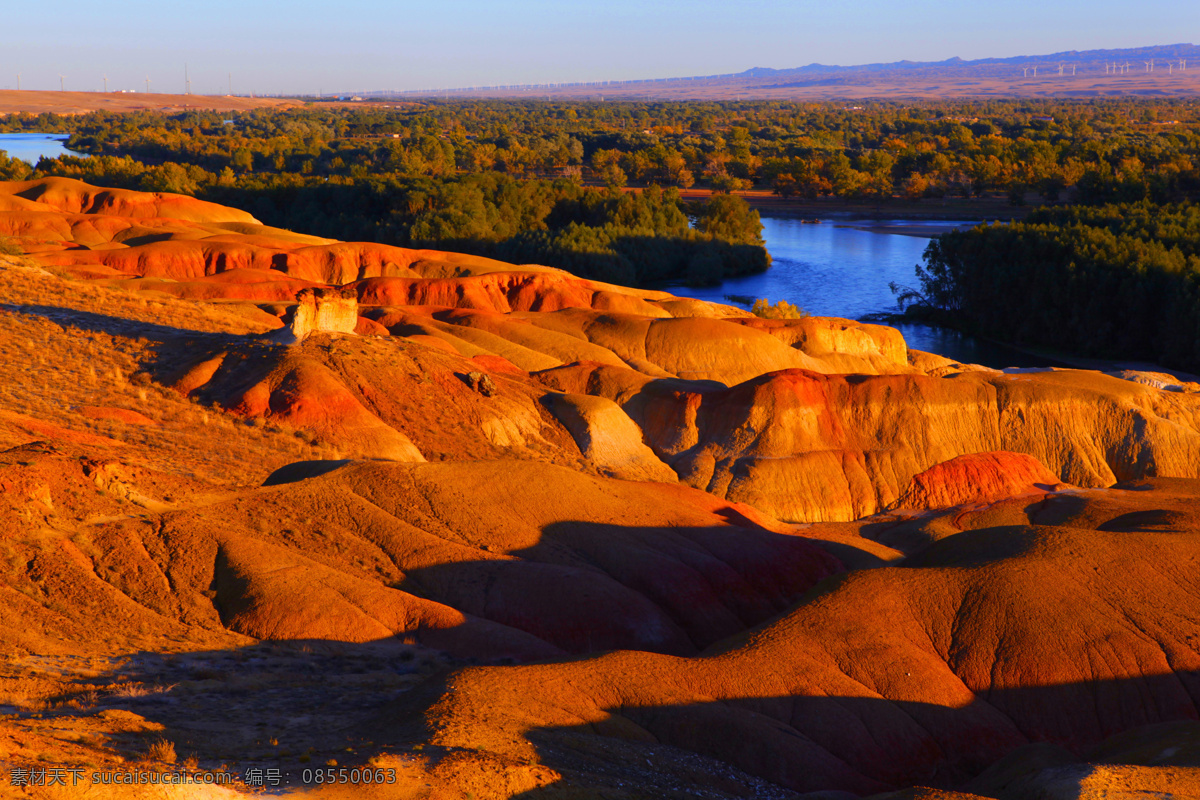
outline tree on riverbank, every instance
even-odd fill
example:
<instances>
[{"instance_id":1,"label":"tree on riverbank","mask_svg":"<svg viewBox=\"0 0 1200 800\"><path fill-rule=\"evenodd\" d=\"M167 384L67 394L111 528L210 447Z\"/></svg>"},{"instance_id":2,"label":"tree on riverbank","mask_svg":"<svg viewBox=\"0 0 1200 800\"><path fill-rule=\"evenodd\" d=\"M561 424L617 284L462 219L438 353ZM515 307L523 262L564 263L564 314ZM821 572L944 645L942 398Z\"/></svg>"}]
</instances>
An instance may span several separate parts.
<instances>
[{"instance_id":1,"label":"tree on riverbank","mask_svg":"<svg viewBox=\"0 0 1200 800\"><path fill-rule=\"evenodd\" d=\"M983 226L944 234L930 243L920 275L921 291L930 304L944 310L970 330L1007 342L1048 346L1092 357L1147 359L1192 371L1200 370L1200 208L1193 204L1157 205L1145 201L1141 203L1037 210L1021 223Z\"/></svg>"},{"instance_id":2,"label":"tree on riverbank","mask_svg":"<svg viewBox=\"0 0 1200 800\"><path fill-rule=\"evenodd\" d=\"M0 130L56 130L73 132L69 145L94 156L40 161L36 175L68 175L104 185L185 193L246 208L271 224L338 238L449 248L548 263L591 275L645 281L657 276L705 282L767 268L755 217L739 199L721 192L752 185L789 195L882 207L898 199L1009 197L1021 202L1034 191L1050 202L1171 201L1200 197L1200 109L1184 100L1097 99L863 104L750 102L622 103L502 101L461 101L348 108L316 104L293 109L239 113L94 113L71 118L17 115L0 120ZM671 188L694 185L717 193L702 206L684 206ZM612 198L632 184L643 199L624 206Z\"/></svg>"}]
</instances>

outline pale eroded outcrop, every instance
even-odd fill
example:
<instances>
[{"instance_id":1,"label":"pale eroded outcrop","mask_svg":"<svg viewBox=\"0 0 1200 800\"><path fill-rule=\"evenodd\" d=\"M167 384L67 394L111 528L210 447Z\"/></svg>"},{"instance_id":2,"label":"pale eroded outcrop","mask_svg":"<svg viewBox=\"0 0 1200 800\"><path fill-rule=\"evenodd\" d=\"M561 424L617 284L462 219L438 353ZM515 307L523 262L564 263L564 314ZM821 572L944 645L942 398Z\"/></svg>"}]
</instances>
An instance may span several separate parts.
<instances>
[{"instance_id":1,"label":"pale eroded outcrop","mask_svg":"<svg viewBox=\"0 0 1200 800\"><path fill-rule=\"evenodd\" d=\"M278 335L281 340L288 340L292 343L300 342L315 332L354 334L358 323L358 310L357 297L353 290L338 288L310 288L301 290L296 296L296 305L289 308L284 320L285 327Z\"/></svg>"},{"instance_id":2,"label":"pale eroded outcrop","mask_svg":"<svg viewBox=\"0 0 1200 800\"><path fill-rule=\"evenodd\" d=\"M571 433L583 456L594 463L602 474L627 480L640 480L676 482L676 475L642 440L642 431L617 404L605 398L579 394L548 394L545 399L547 406L555 416Z\"/></svg>"}]
</instances>

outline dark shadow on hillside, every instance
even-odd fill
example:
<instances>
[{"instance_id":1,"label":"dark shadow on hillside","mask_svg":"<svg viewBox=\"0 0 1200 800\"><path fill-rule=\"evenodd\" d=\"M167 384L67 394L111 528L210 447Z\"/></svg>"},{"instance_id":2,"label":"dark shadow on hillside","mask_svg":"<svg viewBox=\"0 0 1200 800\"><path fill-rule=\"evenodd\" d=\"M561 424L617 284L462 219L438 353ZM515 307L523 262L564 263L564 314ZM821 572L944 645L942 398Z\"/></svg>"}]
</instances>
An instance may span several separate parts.
<instances>
[{"instance_id":1,"label":"dark shadow on hillside","mask_svg":"<svg viewBox=\"0 0 1200 800\"><path fill-rule=\"evenodd\" d=\"M140 365L142 371L158 383L169 384L179 377L180 371L217 354L235 349L246 359L260 359L279 347L271 341L270 334L252 334L242 335L201 331L60 307L40 305L0 304L0 309L43 317L63 327L144 341L150 354L149 358Z\"/></svg>"},{"instance_id":2,"label":"dark shadow on hillside","mask_svg":"<svg viewBox=\"0 0 1200 800\"><path fill-rule=\"evenodd\" d=\"M114 672L82 678L80 689L52 699L38 712L17 712L19 719L41 719L65 731L72 721L129 711L165 729L118 733L104 737L105 746L132 764L144 759L154 742L164 737L175 746L177 770L186 758L195 757L201 770L218 770L229 764L241 776L249 769L278 769L291 780L281 785L302 786L301 770L324 768L332 761L347 768L365 767L372 758L421 743L427 734L421 716L392 720L384 736L377 725L378 709L403 694L419 708L439 698L447 669L469 663L395 639L363 644L319 640L267 641L237 649L176 653L132 652Z\"/></svg>"},{"instance_id":3,"label":"dark shadow on hillside","mask_svg":"<svg viewBox=\"0 0 1200 800\"><path fill-rule=\"evenodd\" d=\"M1199 697L1183 692L1179 675L1157 675L1113 681L995 690L961 708L872 697L806 696L752 698L699 703L611 708L602 722L528 732L542 762L574 776L587 776L597 786L615 787L632 779L639 788L655 786L662 797L690 797L680 785L692 780L706 787L753 777L798 792L846 791L859 796L917 785L964 791L1010 800L1045 796L1038 790L1053 785L1056 799L1076 796L1065 791L1072 778L1084 779L1094 771L1082 762L1152 766L1200 767ZM514 795L521 798L557 797L559 787L551 786ZM1190 796L1196 776L1180 775L1182 796Z\"/></svg>"},{"instance_id":4,"label":"dark shadow on hillside","mask_svg":"<svg viewBox=\"0 0 1200 800\"><path fill-rule=\"evenodd\" d=\"M1102 762L1200 767L1200 723L1196 723L1200 674L1190 673L1035 687L993 689L962 707L878 697L811 694L755 697L753 687L734 674L725 677L742 698L609 707L588 723L531 729L520 734L536 748L537 763L563 774L561 780L511 795L521 798L604 796L659 798L795 797L794 792L840 791L863 795L916 785L971 791L1006 800L1033 796L1039 770L1094 758ZM440 703L462 662L393 641L359 644L322 641L264 642L244 648L181 654L135 653L119 671L89 679L96 686L133 687L114 692L83 691L57 698L42 714L45 725L69 726L70 720L123 709L164 727L162 731L113 735L106 745L135 765L159 737L172 742L180 759L195 757L201 769L278 770L284 787L302 787L304 769L378 766L388 755L418 758L435 771L445 762L447 776L464 775L461 764L517 775L529 765L523 757L492 757L471 741L429 745ZM528 686L534 707L553 702L534 681ZM489 667L522 682L522 667ZM618 692L646 697L644 689L623 682ZM1109 737L1136 729L1143 731L1097 749Z\"/></svg>"},{"instance_id":5,"label":"dark shadow on hillside","mask_svg":"<svg viewBox=\"0 0 1200 800\"><path fill-rule=\"evenodd\" d=\"M934 544L936 540L926 529L933 512L923 515L906 518L888 515L878 515L883 517L877 521L864 523L858 533L865 538L896 550L907 556L917 553Z\"/></svg>"},{"instance_id":6,"label":"dark shadow on hillside","mask_svg":"<svg viewBox=\"0 0 1200 800\"><path fill-rule=\"evenodd\" d=\"M15 313L35 315L52 321L65 328L70 327L117 336L145 338L154 343L173 342L181 338L193 338L203 340L243 340L251 337L200 331L120 317L116 317L68 308L44 305L0 303L0 309Z\"/></svg>"},{"instance_id":7,"label":"dark shadow on hillside","mask_svg":"<svg viewBox=\"0 0 1200 800\"><path fill-rule=\"evenodd\" d=\"M509 535L490 536L488 515L457 507L452 513L454 527L439 536L456 544L435 564L418 544L391 544L393 561L404 577L392 587L534 636L568 652L582 654L619 648L691 656L725 640L772 621L835 585L829 578L844 571L830 551L853 549L848 535L839 541L822 540L819 527L806 537L770 531L731 507L719 512L730 524L620 525L595 521L566 519L543 526L533 543L522 548L505 544ZM1012 525L998 528L963 532L936 542L922 542L922 552L901 566L985 566L1025 553L1038 542L1035 528ZM268 479L272 486L312 479L323 483L300 492L300 496L322 496L365 479L366 475L338 479L338 469L359 469L346 462L306 462L285 468ZM417 522L398 510L381 508L378 499L351 493L372 513L384 512L396 518L398 534ZM391 471L406 474L416 467L380 466L380 481ZM523 469L514 463L509 477L519 486ZM323 523L324 536L343 523L331 518ZM347 547L362 537L346 527ZM321 512L314 504L309 515L317 519ZM530 541L532 531L517 540Z\"/></svg>"},{"instance_id":8,"label":"dark shadow on hillside","mask_svg":"<svg viewBox=\"0 0 1200 800\"><path fill-rule=\"evenodd\" d=\"M640 527L567 520L544 527L537 545L507 553L515 558L460 561L407 570L401 589L505 625L521 629L570 652L584 653L616 649L636 649L687 656L773 618L788 609L827 576L843 571L841 563L810 540L771 532L747 521L742 524L702 527Z\"/></svg>"},{"instance_id":9,"label":"dark shadow on hillside","mask_svg":"<svg viewBox=\"0 0 1200 800\"><path fill-rule=\"evenodd\" d=\"M677 393L697 394L701 395L728 392L730 387L716 380L669 377L649 380L628 398L621 397L619 404L626 413L644 428L639 421L644 420L648 404L656 400L672 400ZM583 367L602 369L611 366L592 361L576 361L559 366L531 373L535 379L547 386L565 391L574 391L572 387L561 380L560 371L574 370ZM589 387L585 393L603 396L599 389Z\"/></svg>"},{"instance_id":10,"label":"dark shadow on hillside","mask_svg":"<svg viewBox=\"0 0 1200 800\"><path fill-rule=\"evenodd\" d=\"M149 357L144 356L132 381L149 380L167 386L175 384L192 368L207 360L221 357L223 370L234 377L225 383L244 388L254 383L277 362L282 346L273 339L274 332L242 335L199 331L52 306L0 304L0 308L20 313L42 316L64 327L144 341ZM203 388L192 393L196 399L207 404L222 403L225 398Z\"/></svg>"},{"instance_id":11,"label":"dark shadow on hillside","mask_svg":"<svg viewBox=\"0 0 1200 800\"><path fill-rule=\"evenodd\" d=\"M788 600L786 583L776 584L791 610L784 624L725 640L692 659L641 651L565 657L522 665L472 664L393 637L369 643L291 641L188 654L139 653L99 675L83 676L38 718L23 710L18 723L63 732L71 721L130 719L98 712L124 709L164 728L112 739L112 747L133 761L161 734L202 764L301 771L307 767L364 765L390 753L424 760L457 781L488 774L527 797L789 797L791 792L835 790L865 794L915 784L960 788L1019 747L1044 742L1085 757L1107 737L1142 726L1200 719L1200 654L1190 560L1197 546L1183 537L1085 532L1076 540L1025 525L965 531L938 542L910 563L887 571L830 577ZM513 628L554 623L565 638L600 619L629 620L612 598L638 597L681 630L717 612L695 599L706 584L727 612L741 590L711 582L742 563L749 588L765 594L773 566L785 577L812 555L812 547L780 547L793 538L741 526L650 527L565 521L547 525L517 559L485 557L413 571L417 587L449 594L485 587L465 599L496 615L506 603ZM1200 735L1193 744L1161 737L1103 757L1200 763ZM277 614L332 618L338 611L296 593ZM338 518L328 513L314 522L327 535L322 552L338 550ZM535 760L565 777L536 789L526 779ZM960 594L943 592L951 572L971 573ZM477 524L459 517L459 528L482 538L488 519L482 511ZM1061 555L1023 590L1019 575ZM1087 542L1127 543L1125 550L1098 549L1088 564ZM432 631L411 626L401 636L424 642ZM932 568L925 584L912 586L921 565ZM226 601L216 575L214 606ZM396 465L378 469L417 470L435 467ZM299 575L304 587L319 588L315 578ZM905 590L890 596L886 579ZM306 480L328 482L337 471ZM1087 587L1118 590L1087 595Z\"/></svg>"}]
</instances>

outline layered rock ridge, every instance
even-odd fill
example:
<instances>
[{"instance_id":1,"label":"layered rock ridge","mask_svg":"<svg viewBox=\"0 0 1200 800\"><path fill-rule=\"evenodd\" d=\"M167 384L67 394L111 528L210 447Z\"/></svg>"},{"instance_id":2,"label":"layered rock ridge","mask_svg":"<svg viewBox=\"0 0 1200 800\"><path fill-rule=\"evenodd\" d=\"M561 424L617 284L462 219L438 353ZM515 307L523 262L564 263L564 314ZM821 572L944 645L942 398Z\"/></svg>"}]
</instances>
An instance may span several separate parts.
<instances>
[{"instance_id":1,"label":"layered rock ridge","mask_svg":"<svg viewBox=\"0 0 1200 800\"><path fill-rule=\"evenodd\" d=\"M1002 451L1030 455L1066 484L1094 488L1144 476L1200 476L1200 397L1184 384L1069 370L1005 374L908 351L895 329L836 319L763 320L736 308L588 281L543 266L516 266L464 255L322 240L256 225L246 214L188 198L103 190L63 178L0 185L13 238L43 267L111 287L225 302L257 301L265 325L282 326L278 341L322 343L282 350L211 346L165 359L159 377L182 392L245 416L300 425L352 455L413 461L433 457L536 458L569 465L581 459L594 474L683 483L793 522L857 519L895 506L917 474L964 455ZM354 349L319 337L353 333L385 338L386 345ZM460 424L429 426L424 420L452 410ZM471 390L469 375L489 380L488 396Z\"/></svg>"},{"instance_id":2,"label":"layered rock ridge","mask_svg":"<svg viewBox=\"0 0 1200 800\"><path fill-rule=\"evenodd\" d=\"M582 280L557 270L453 254L323 240L260 226L249 215L180 196L123 192L51 179L0 186L0 231L27 254L0 258L0 666L0 761L4 766L88 763L106 770L233 767L240 774L288 763L396 770L397 785L322 788L318 796L711 798L841 798L900 790L902 798L1195 796L1200 780L1200 407L1194 385L1164 374L991 370L909 350L895 329L837 319L761 320L733 307Z\"/></svg>"}]
</instances>

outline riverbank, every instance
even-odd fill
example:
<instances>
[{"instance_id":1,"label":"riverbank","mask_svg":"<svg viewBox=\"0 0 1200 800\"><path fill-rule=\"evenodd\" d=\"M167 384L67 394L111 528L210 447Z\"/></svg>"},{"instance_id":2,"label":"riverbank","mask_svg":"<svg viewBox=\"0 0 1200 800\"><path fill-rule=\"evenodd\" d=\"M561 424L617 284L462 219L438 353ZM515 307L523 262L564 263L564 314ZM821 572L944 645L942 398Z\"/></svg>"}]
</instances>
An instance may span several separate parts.
<instances>
[{"instance_id":1,"label":"riverbank","mask_svg":"<svg viewBox=\"0 0 1200 800\"><path fill-rule=\"evenodd\" d=\"M1024 219L1036 205L1013 206L1005 196L987 196L975 198L924 198L917 200L893 198L877 203L850 202L835 197L811 199L795 197L783 198L765 188L732 192L764 215L812 218L939 220L966 221L1008 221ZM683 200L707 200L713 193L710 189L692 188L679 191Z\"/></svg>"},{"instance_id":2,"label":"riverbank","mask_svg":"<svg viewBox=\"0 0 1200 800\"><path fill-rule=\"evenodd\" d=\"M980 220L971 220L958 222L932 221L926 224L897 224L893 221L884 221L876 222L855 220L852 224L848 223L833 222L838 227L846 228L868 232L924 238L930 238L950 231L968 228L980 223Z\"/></svg>"},{"instance_id":3,"label":"riverbank","mask_svg":"<svg viewBox=\"0 0 1200 800\"><path fill-rule=\"evenodd\" d=\"M1067 368L1098 371L1106 373L1124 371L1166 373L1184 382L1200 383L1200 376L1152 362L1129 359L1099 359L1079 357L1044 348L1028 348L1006 345L1011 348L1037 356L1062 362Z\"/></svg>"},{"instance_id":4,"label":"riverbank","mask_svg":"<svg viewBox=\"0 0 1200 800\"><path fill-rule=\"evenodd\" d=\"M1008 352L1022 356L1006 366L1025 368L1053 368L1090 370L1108 373L1124 371L1167 373L1183 381L1200 383L1200 376L1150 361L1131 359L1088 358L1046 347L1020 345L964 332L952 327L939 325L926 321L907 318L901 314L867 314L857 321L887 325L901 331L911 349L925 350L909 341L909 331L919 331L919 337L927 342L959 338L970 342L968 347L987 353L987 357L979 361L969 361L999 368L995 359L998 354ZM964 352L953 355L954 359L966 364ZM960 341L958 347L964 347Z\"/></svg>"}]
</instances>

